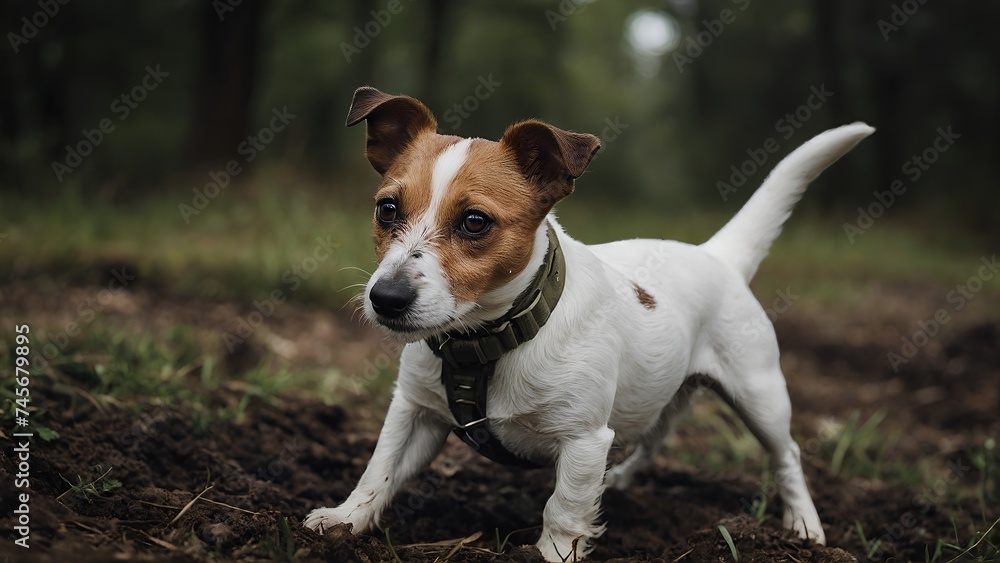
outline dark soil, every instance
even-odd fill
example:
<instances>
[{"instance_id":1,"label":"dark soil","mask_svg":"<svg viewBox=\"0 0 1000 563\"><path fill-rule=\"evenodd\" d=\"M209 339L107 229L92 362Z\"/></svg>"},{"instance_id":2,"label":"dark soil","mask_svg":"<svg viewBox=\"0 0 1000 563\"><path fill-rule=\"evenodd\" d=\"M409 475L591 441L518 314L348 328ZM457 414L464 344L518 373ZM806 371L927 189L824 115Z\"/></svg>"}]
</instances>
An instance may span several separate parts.
<instances>
[{"instance_id":1,"label":"dark soil","mask_svg":"<svg viewBox=\"0 0 1000 563\"><path fill-rule=\"evenodd\" d=\"M31 550L23 550L4 539L0 552L21 561L199 560L246 561L392 561L394 551L402 561L540 561L533 544L538 536L543 506L552 489L552 471L508 469L480 458L454 439L432 465L399 494L381 522L386 531L354 536L341 526L320 536L299 524L311 508L335 505L350 493L373 450L377 433L358 413L296 396L251 402L241 422L218 423L199 434L191 411L182 406L119 407L110 412L49 399L49 421L61 438L31 444ZM664 457L627 492L606 492L603 517L609 524L592 557L612 561L729 561L733 558L718 526L729 531L742 561L850 561L867 557L856 528L883 540L871 560L925 561L925 547L961 531L962 541L998 516L998 507L954 499L971 497L982 474L970 467L968 452L998 430L998 324L951 327L896 375L884 356L896 344L879 342L879 331L865 324L866 338L844 336L852 327L833 330L800 317L778 321L799 437L815 436L826 417L844 418L855 408L865 415L887 408L892 428L906 429L888 456L928 465L946 490L915 488L876 480L839 478L802 441L807 474L827 535L829 548L801 540L781 527L780 503L771 490L766 516L760 524L746 510L761 489L759 464L738 472L711 472ZM110 467L122 486L95 499L76 496L62 479L96 478ZM4 438L0 452L0 490L9 491L16 471L11 440ZM0 526L9 533L15 524L15 499L5 491L0 502ZM681 428L680 447L697 452L699 438ZM33 387L36 400L47 391ZM510 534L501 554L497 544Z\"/></svg>"}]
</instances>

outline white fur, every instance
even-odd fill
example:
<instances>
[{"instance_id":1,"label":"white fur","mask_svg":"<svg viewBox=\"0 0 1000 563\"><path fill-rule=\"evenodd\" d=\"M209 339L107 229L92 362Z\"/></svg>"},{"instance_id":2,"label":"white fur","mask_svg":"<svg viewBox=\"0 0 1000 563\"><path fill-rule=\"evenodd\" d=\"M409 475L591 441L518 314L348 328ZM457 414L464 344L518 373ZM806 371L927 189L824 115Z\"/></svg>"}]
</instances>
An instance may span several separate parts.
<instances>
[{"instance_id":1,"label":"white fur","mask_svg":"<svg viewBox=\"0 0 1000 563\"><path fill-rule=\"evenodd\" d=\"M860 141L874 132L873 128L861 122L851 124L827 131L810 140L780 162L737 215L708 241L702 246L707 250L721 257L739 271L748 282L753 276L757 267L769 251L770 245L780 233L783 224L790 216L793 207L801 197L808 185L825 169L853 148Z\"/></svg>"},{"instance_id":2,"label":"white fur","mask_svg":"<svg viewBox=\"0 0 1000 563\"><path fill-rule=\"evenodd\" d=\"M393 335L403 340L413 342L441 333L470 326L470 321L464 317L478 308L476 304L465 302L459 303L452 294L432 242L438 231L435 221L443 199L450 189L458 172L466 163L472 139L465 138L447 147L438 155L432 170L430 205L390 247L379 266L370 278L365 289L365 296L369 295L374 284L384 276L392 276L402 269L418 292L418 296L399 326L387 326ZM370 298L363 303L368 319L377 319Z\"/></svg>"},{"instance_id":3,"label":"white fur","mask_svg":"<svg viewBox=\"0 0 1000 563\"><path fill-rule=\"evenodd\" d=\"M431 187L432 197L428 212L425 217L433 218L439 208L444 197L448 192L455 177L467 160L472 139L466 138L449 146L439 155L432 170Z\"/></svg>"},{"instance_id":4,"label":"white fur","mask_svg":"<svg viewBox=\"0 0 1000 563\"><path fill-rule=\"evenodd\" d=\"M649 461L692 393L694 377L701 376L731 404L770 453L779 490L785 504L784 525L822 544L826 538L802 473L798 448L789 433L791 408L778 360L778 346L772 326L747 284L806 184L873 130L861 123L829 131L811 140L782 161L735 219L703 246L656 240L629 240L589 247L569 237L550 214L547 220L557 231L567 263L566 285L559 304L538 336L500 359L489 389L488 410L492 432L514 453L556 466L556 487L543 512L544 524L538 547L548 562L584 557L604 528L598 524L599 500L606 486L625 487ZM372 528L402 483L435 457L454 422L440 380L441 363L424 342L412 342L403 351L397 386L376 450L357 488L340 507L314 510L304 524L314 529L350 521L356 534ZM490 315L498 316L528 282L543 250L546 224L539 227L530 265L509 286L493 291ZM635 454L604 475L610 447L637 443ZM636 283L655 299L655 309L643 307L634 292Z\"/></svg>"}]
</instances>

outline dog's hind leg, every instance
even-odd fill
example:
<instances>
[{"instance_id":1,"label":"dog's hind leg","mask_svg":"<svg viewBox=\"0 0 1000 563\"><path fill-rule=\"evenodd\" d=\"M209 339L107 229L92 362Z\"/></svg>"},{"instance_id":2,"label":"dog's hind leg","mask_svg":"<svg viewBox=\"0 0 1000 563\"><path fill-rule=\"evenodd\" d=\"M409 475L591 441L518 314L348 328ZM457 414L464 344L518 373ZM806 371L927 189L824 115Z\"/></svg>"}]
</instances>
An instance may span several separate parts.
<instances>
[{"instance_id":1,"label":"dog's hind leg","mask_svg":"<svg viewBox=\"0 0 1000 563\"><path fill-rule=\"evenodd\" d=\"M743 373L731 383L736 387L729 392L720 388L720 393L730 404L769 453L773 471L772 475L784 504L783 526L793 529L803 538L808 537L821 544L825 544L825 535L817 512L807 487L800 459L800 449L790 435L791 405L786 384L775 353L772 366Z\"/></svg>"},{"instance_id":2,"label":"dog's hind leg","mask_svg":"<svg viewBox=\"0 0 1000 563\"><path fill-rule=\"evenodd\" d=\"M635 449L625 460L609 469L605 477L605 486L620 490L625 490L630 486L636 474L648 468L662 447L665 439L672 431L678 418L686 411L695 393L699 388L694 377L685 382L666 406L662 410L656 423L640 440Z\"/></svg>"}]
</instances>

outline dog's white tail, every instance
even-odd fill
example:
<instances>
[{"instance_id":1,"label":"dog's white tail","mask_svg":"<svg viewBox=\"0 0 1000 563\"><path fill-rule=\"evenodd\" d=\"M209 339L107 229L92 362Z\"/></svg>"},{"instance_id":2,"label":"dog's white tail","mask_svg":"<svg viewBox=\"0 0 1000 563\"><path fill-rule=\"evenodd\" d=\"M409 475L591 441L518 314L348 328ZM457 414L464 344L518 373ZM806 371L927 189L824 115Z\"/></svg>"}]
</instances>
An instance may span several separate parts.
<instances>
[{"instance_id":1,"label":"dog's white tail","mask_svg":"<svg viewBox=\"0 0 1000 563\"><path fill-rule=\"evenodd\" d=\"M808 185L824 170L844 155L863 139L876 130L861 121L823 132L796 149L776 166L740 211L708 241L701 245L705 250L729 264L742 274L747 283L751 280L763 259L767 256L770 246L780 233L783 225Z\"/></svg>"}]
</instances>

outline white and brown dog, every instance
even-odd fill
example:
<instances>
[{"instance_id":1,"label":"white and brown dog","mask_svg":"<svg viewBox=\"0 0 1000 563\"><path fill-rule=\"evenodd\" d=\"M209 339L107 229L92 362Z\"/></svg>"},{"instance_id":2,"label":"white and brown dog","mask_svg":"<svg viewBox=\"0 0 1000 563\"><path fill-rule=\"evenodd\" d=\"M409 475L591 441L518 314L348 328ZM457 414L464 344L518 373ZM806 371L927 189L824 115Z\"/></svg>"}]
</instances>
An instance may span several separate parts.
<instances>
[{"instance_id":1,"label":"white and brown dog","mask_svg":"<svg viewBox=\"0 0 1000 563\"><path fill-rule=\"evenodd\" d=\"M554 465L557 482L543 512L544 526L537 546L548 562L585 557L605 527L597 522L603 489L627 487L636 471L646 467L692 394L694 377L702 377L729 402L769 453L784 506L784 526L823 544L824 531L806 485L798 449L789 432L791 410L774 331L748 284L809 182L875 130L860 122L818 134L779 163L742 210L707 242L698 246L665 240L632 240L587 246L566 235L551 212L554 203L569 195L600 146L598 137L565 131L533 119L510 126L498 142L437 134L435 117L420 101L364 87L356 90L347 125L367 120L367 158L383 178L375 196L374 229L378 266L365 289L364 314L405 342L396 388L373 457L353 493L339 507L314 509L303 523L316 531L351 522L355 534L371 529L400 487L437 455L451 430L495 460ZM607 470L610 448L635 443L635 451L622 463Z\"/></svg>"}]
</instances>

